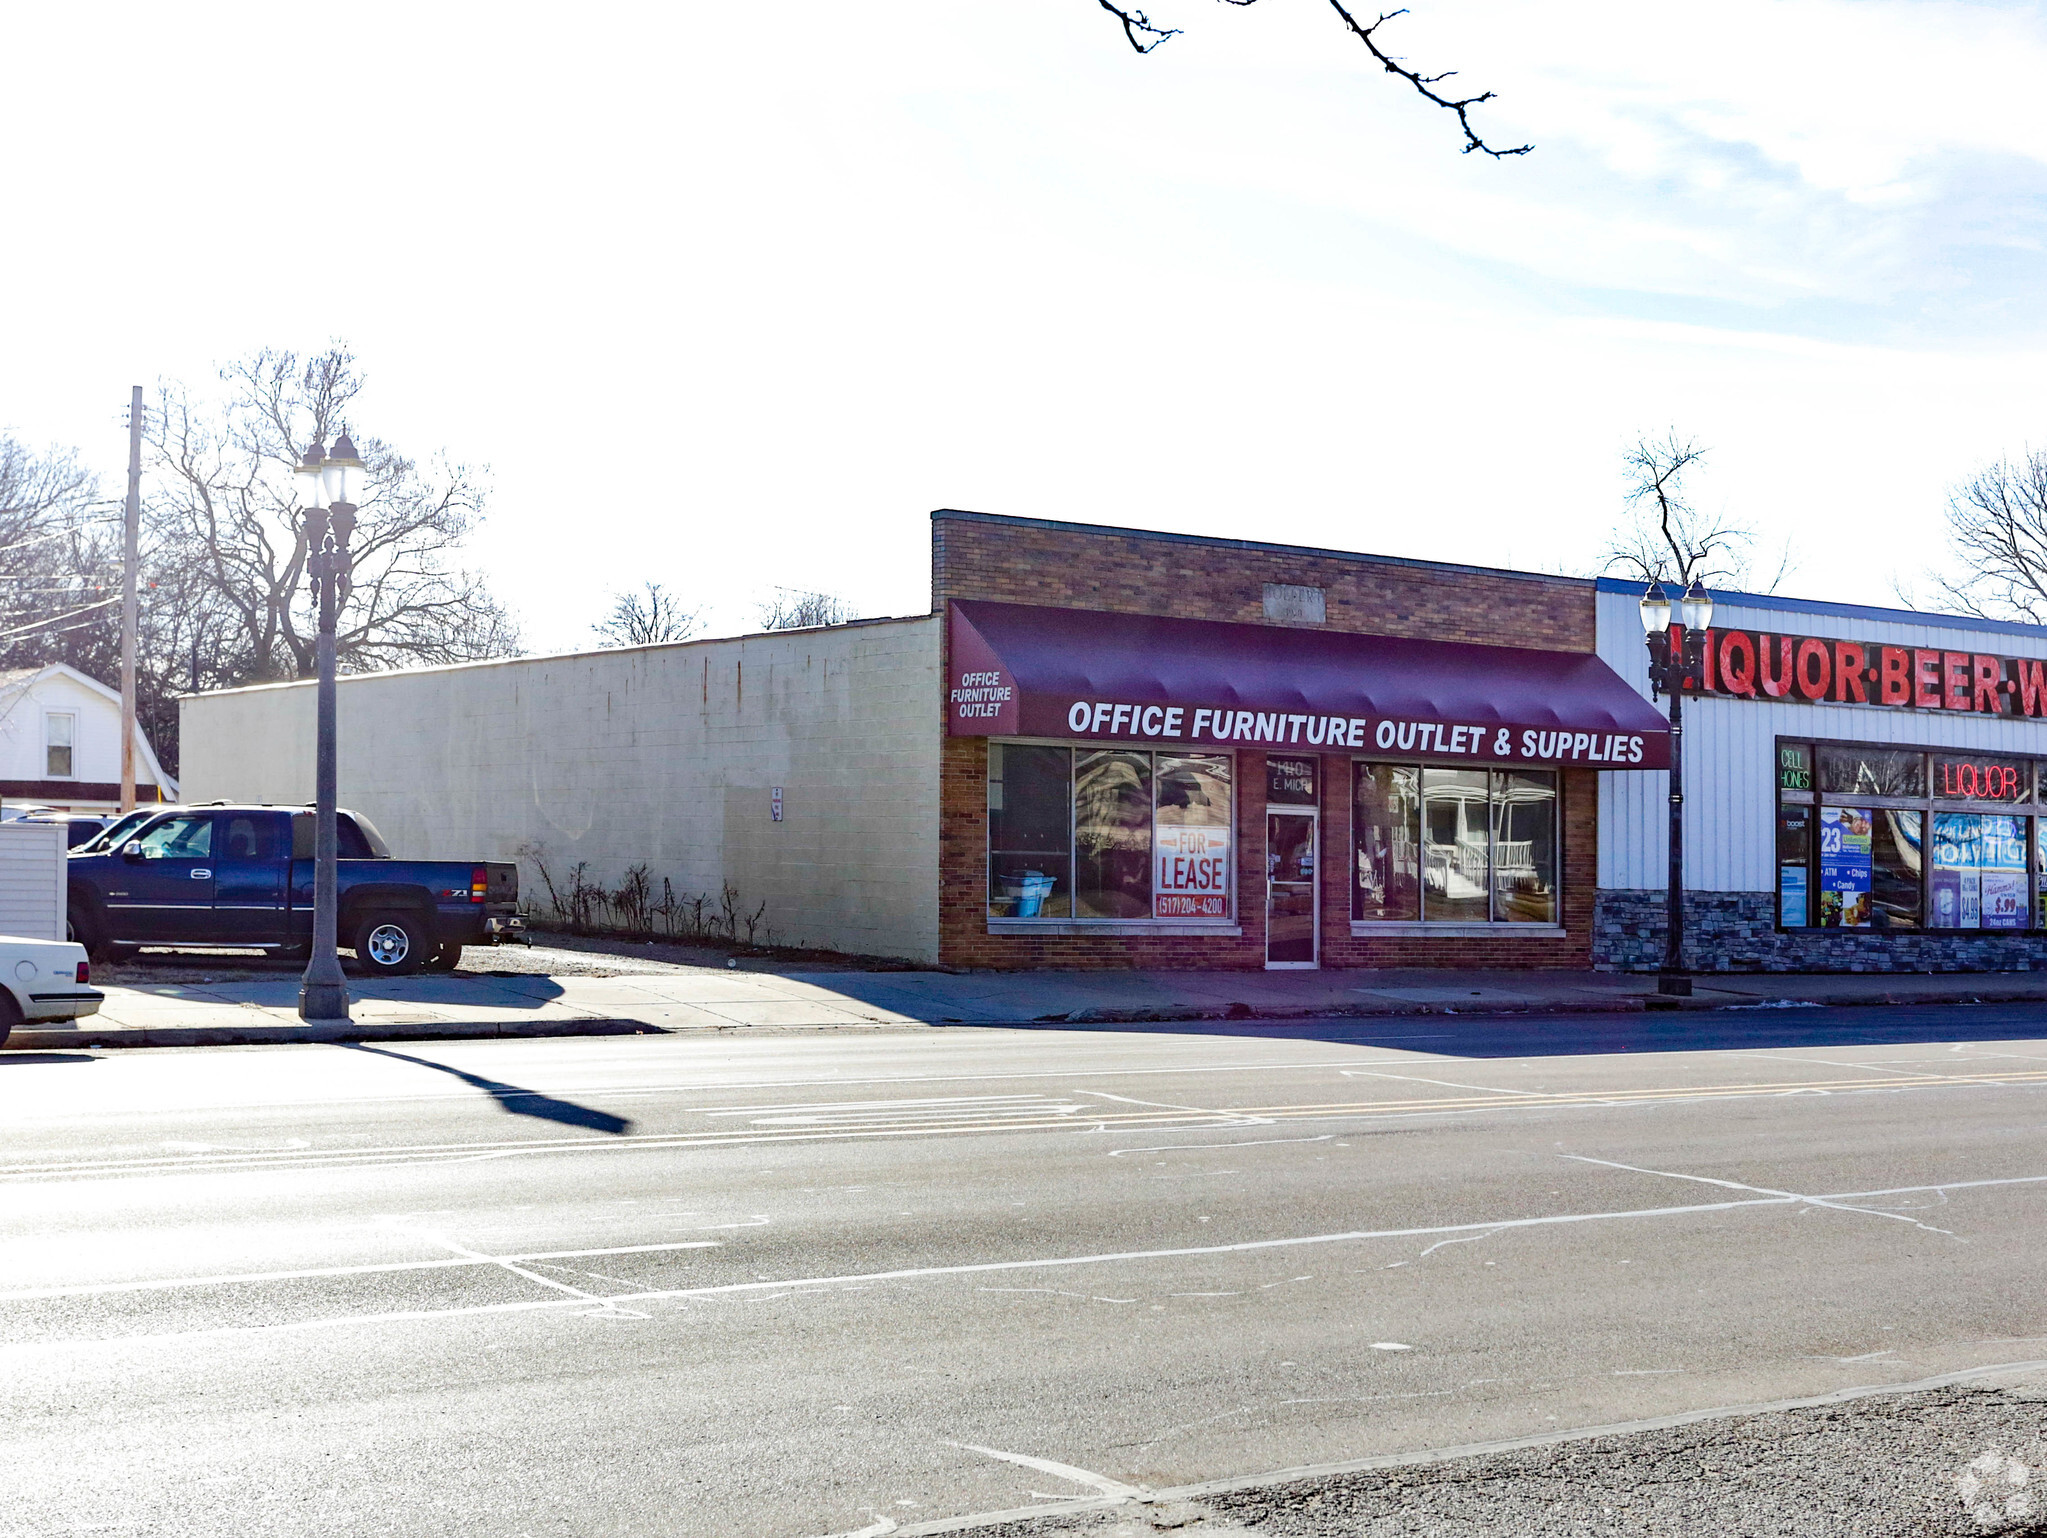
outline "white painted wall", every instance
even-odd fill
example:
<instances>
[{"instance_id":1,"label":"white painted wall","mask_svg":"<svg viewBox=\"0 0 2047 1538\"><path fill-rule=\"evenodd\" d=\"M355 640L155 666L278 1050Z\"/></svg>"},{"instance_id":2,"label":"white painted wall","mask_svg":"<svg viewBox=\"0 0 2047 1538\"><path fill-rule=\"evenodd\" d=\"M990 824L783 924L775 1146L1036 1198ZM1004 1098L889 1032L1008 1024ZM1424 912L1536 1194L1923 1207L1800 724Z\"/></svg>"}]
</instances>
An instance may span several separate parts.
<instances>
[{"instance_id":1,"label":"white painted wall","mask_svg":"<svg viewBox=\"0 0 2047 1538\"><path fill-rule=\"evenodd\" d=\"M68 903L65 828L60 822L15 820L0 824L0 936L61 941L65 939Z\"/></svg>"},{"instance_id":2,"label":"white painted wall","mask_svg":"<svg viewBox=\"0 0 2047 1538\"><path fill-rule=\"evenodd\" d=\"M73 781L118 785L121 777L120 749L121 725L118 694L90 685L64 668L52 667L28 676L16 675L0 683L0 780L44 780L48 777L46 756L48 716L68 712L74 719ZM137 782L143 786L157 784L162 777L138 727ZM89 799L52 796L48 803L61 806L85 806Z\"/></svg>"},{"instance_id":3,"label":"white painted wall","mask_svg":"<svg viewBox=\"0 0 2047 1538\"><path fill-rule=\"evenodd\" d=\"M346 678L338 686L340 802L371 817L399 857L518 859L523 897L544 907L541 861L561 886L575 862L588 861L590 878L611 887L637 861L684 893L715 893L729 879L749 907L764 899L775 942L934 961L937 957L941 621L934 615L821 629ZM296 683L202 695L182 702L181 764L186 798L306 803L313 793L314 684ZM771 789L784 787L784 821L771 821Z\"/></svg>"},{"instance_id":4,"label":"white painted wall","mask_svg":"<svg viewBox=\"0 0 2047 1538\"><path fill-rule=\"evenodd\" d=\"M1787 736L2047 755L2047 718L2024 719L1846 704L1812 704L1686 696L1683 711L1686 744L1685 885L1693 891L1773 892L1775 879L1775 737ZM1929 616L1815 604L1797 611L1742 602L1743 594L1715 594L1714 626L1929 648L2047 658L2047 629L2018 625L1962 626ZM1598 864L1600 888L1663 889L1667 879L1668 775L1659 771L1601 773ZM1648 659L1638 608L1639 592L1597 594L1598 650L1603 659L1647 697Z\"/></svg>"}]
</instances>

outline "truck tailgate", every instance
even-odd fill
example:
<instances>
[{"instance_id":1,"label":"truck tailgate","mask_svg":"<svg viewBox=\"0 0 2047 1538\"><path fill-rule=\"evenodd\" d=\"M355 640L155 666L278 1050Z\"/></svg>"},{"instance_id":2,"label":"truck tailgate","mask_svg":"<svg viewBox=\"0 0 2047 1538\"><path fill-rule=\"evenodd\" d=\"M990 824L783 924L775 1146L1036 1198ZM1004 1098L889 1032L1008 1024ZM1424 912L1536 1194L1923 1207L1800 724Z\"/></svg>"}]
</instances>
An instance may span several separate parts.
<instances>
[{"instance_id":1,"label":"truck tailgate","mask_svg":"<svg viewBox=\"0 0 2047 1538\"><path fill-rule=\"evenodd\" d=\"M487 881L485 899L489 903L516 903L518 896L518 866L511 862L486 862Z\"/></svg>"}]
</instances>

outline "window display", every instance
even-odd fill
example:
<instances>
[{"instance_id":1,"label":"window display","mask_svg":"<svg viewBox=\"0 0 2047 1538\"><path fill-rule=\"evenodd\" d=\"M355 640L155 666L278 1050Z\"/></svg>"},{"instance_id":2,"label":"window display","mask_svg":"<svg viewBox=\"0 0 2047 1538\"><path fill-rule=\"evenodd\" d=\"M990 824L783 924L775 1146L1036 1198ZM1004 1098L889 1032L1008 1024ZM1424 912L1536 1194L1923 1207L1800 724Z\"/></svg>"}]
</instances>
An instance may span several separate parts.
<instances>
[{"instance_id":1,"label":"window display","mask_svg":"<svg viewBox=\"0 0 2047 1538\"><path fill-rule=\"evenodd\" d=\"M1123 749L1098 750L996 741L988 747L988 913L991 918L1118 921L1230 919L1233 913L1233 758L1227 754L1171 754Z\"/></svg>"},{"instance_id":2,"label":"window display","mask_svg":"<svg viewBox=\"0 0 2047 1538\"><path fill-rule=\"evenodd\" d=\"M1559 923L1556 777L1553 772L1439 768L1405 764L1361 763L1354 765L1352 919L1359 922Z\"/></svg>"},{"instance_id":3,"label":"window display","mask_svg":"<svg viewBox=\"0 0 2047 1538\"><path fill-rule=\"evenodd\" d=\"M1358 764L1355 783L1354 820L1356 855L1352 911L1353 920L1420 920L1419 839L1420 769L1413 765Z\"/></svg>"},{"instance_id":4,"label":"window display","mask_svg":"<svg viewBox=\"0 0 2047 1538\"><path fill-rule=\"evenodd\" d=\"M1823 743L1777 743L1779 787L1777 827L1778 921L1781 927L1965 930L2025 930L2034 927L2041 909L2030 850L2047 809L2036 801L2041 766L2030 759L2006 755ZM2000 802L2032 810L2035 815L1936 809L1957 802ZM1800 765L1816 764L1817 793L1798 786ZM1925 802L1920 809L1897 804L1915 798Z\"/></svg>"}]
</instances>

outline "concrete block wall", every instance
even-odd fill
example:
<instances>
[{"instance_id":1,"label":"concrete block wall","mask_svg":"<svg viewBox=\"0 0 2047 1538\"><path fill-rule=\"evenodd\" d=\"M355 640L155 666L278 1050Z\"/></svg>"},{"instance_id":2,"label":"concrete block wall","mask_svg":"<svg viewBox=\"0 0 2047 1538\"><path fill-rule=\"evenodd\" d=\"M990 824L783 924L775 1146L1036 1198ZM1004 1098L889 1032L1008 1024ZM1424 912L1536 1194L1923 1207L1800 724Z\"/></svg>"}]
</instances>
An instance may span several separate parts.
<instances>
[{"instance_id":1,"label":"concrete block wall","mask_svg":"<svg viewBox=\"0 0 2047 1538\"><path fill-rule=\"evenodd\" d=\"M524 898L545 905L542 863L560 887L580 861L589 880L614 888L633 864L646 863L658 898L665 877L678 894L717 894L728 880L748 910L765 900L762 939L853 953L937 959L941 623L922 616L819 629L344 678L339 685L340 800L371 817L399 856L518 860ZM296 682L199 696L181 705L186 797L302 803L312 796L314 685ZM783 821L772 820L773 787L783 788Z\"/></svg>"}]
</instances>

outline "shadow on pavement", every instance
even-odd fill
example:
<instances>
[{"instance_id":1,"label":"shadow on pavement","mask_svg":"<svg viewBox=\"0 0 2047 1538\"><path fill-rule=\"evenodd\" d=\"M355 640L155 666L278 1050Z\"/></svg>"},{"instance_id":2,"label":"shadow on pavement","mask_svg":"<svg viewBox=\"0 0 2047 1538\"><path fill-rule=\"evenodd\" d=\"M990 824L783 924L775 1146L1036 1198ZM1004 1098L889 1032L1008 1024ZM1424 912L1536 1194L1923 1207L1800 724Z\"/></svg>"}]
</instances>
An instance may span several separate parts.
<instances>
[{"instance_id":1,"label":"shadow on pavement","mask_svg":"<svg viewBox=\"0 0 2047 1538\"><path fill-rule=\"evenodd\" d=\"M470 1073L449 1065L357 1042L340 1042L343 1049L386 1057L453 1076L489 1094L506 1112L619 1136L631 1130L632 1120Z\"/></svg>"},{"instance_id":2,"label":"shadow on pavement","mask_svg":"<svg viewBox=\"0 0 2047 1538\"><path fill-rule=\"evenodd\" d=\"M1439 1014L1276 1021L1180 1021L1129 1023L1063 1023L1001 1028L1288 1039L1377 1046L1448 1057L1495 1058L1972 1042L2047 1039L2047 1001L2016 1004L1874 1006L1653 1012L1642 1014Z\"/></svg>"},{"instance_id":3,"label":"shadow on pavement","mask_svg":"<svg viewBox=\"0 0 2047 1538\"><path fill-rule=\"evenodd\" d=\"M33 1051L0 1052L0 1063L26 1064L87 1063L101 1061L100 1056L93 1054L38 1052Z\"/></svg>"}]
</instances>

